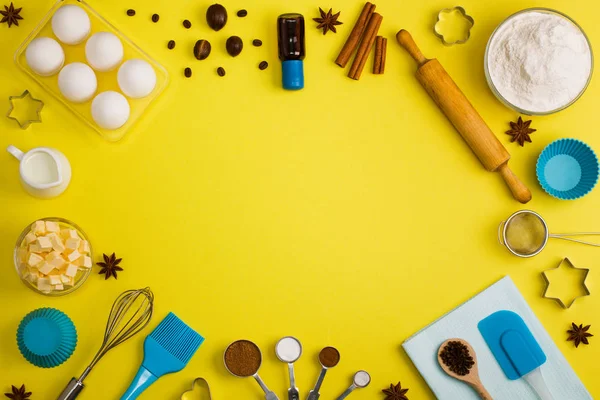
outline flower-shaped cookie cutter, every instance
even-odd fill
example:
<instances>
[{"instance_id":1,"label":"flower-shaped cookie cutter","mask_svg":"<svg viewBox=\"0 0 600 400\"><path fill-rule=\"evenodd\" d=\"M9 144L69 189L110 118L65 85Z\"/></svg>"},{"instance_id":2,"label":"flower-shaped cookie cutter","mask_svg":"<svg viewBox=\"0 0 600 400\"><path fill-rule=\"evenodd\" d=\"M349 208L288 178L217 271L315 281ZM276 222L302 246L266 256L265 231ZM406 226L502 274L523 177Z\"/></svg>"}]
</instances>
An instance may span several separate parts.
<instances>
[{"instance_id":1,"label":"flower-shaped cookie cutter","mask_svg":"<svg viewBox=\"0 0 600 400\"><path fill-rule=\"evenodd\" d=\"M34 98L28 90L25 90L21 95L17 96L12 96L8 97L10 106L8 111L6 115L8 118L16 121L22 129L27 129L31 123L38 123L42 122L41 113L44 106L43 101ZM18 108L23 106L18 105L22 102L28 103L24 106L28 107L35 107L35 118L30 118L23 120L20 118L12 115Z\"/></svg>"},{"instance_id":2,"label":"flower-shaped cookie cutter","mask_svg":"<svg viewBox=\"0 0 600 400\"><path fill-rule=\"evenodd\" d=\"M545 288L542 297L548 299L556 301L563 309L567 309L571 307L574 302L579 298L591 295L589 289L586 284L586 280L589 273L589 269L583 268L579 268L574 265L569 258L564 258L559 264L558 266L542 272L542 276L545 282ZM561 298L548 296L548 292L550 287L550 281L546 273L547 272L560 269L564 265L572 269L578 270L583 272L583 276L580 284L584 294L575 297L566 305Z\"/></svg>"},{"instance_id":3,"label":"flower-shaped cookie cutter","mask_svg":"<svg viewBox=\"0 0 600 400\"><path fill-rule=\"evenodd\" d=\"M464 8L460 6L455 6L457 7L443 9L438 13L436 23L433 30L435 35L441 40L444 45L449 46L456 44L465 44L469 39L471 30L475 22L473 18L467 14ZM452 16L452 18L461 18L466 21L467 28L464 29L464 37L456 40L446 40L449 33L443 26L444 17L445 15Z\"/></svg>"},{"instance_id":4,"label":"flower-shaped cookie cutter","mask_svg":"<svg viewBox=\"0 0 600 400\"><path fill-rule=\"evenodd\" d=\"M203 386L206 390L206 392L208 395L207 399L210 400L212 399L210 389L208 382L204 378L200 377L197 377L193 382L190 390L184 392L181 396L181 400L205 400L205 396L199 399L190 397L196 390L196 386L201 387Z\"/></svg>"}]
</instances>

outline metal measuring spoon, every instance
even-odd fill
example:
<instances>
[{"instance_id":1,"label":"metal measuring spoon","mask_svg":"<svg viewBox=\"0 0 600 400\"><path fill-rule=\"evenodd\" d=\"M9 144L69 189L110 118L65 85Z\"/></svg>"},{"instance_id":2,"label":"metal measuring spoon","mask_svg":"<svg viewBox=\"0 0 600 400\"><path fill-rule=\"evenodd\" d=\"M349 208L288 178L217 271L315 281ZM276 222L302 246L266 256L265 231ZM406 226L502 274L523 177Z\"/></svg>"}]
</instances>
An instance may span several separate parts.
<instances>
[{"instance_id":1,"label":"metal measuring spoon","mask_svg":"<svg viewBox=\"0 0 600 400\"><path fill-rule=\"evenodd\" d=\"M247 377L252 376L264 391L266 400L280 400L274 393L269 390L258 374L258 371L262 363L262 354L257 345L250 341L246 340L238 340L228 346L224 354L224 363L227 370L233 375L239 377Z\"/></svg>"},{"instance_id":2,"label":"metal measuring spoon","mask_svg":"<svg viewBox=\"0 0 600 400\"><path fill-rule=\"evenodd\" d=\"M319 361L322 365L322 369L314 388L314 389L310 391L307 400L318 400L320 396L319 391L325 377L327 370L334 367L339 363L340 359L340 354L338 350L332 347L324 347L319 354Z\"/></svg>"},{"instance_id":3,"label":"metal measuring spoon","mask_svg":"<svg viewBox=\"0 0 600 400\"><path fill-rule=\"evenodd\" d=\"M371 379L370 375L365 371L361 370L361 371L356 372L354 376L352 385L341 395L336 400L342 400L352 393L355 389L367 387L370 383Z\"/></svg>"},{"instance_id":4,"label":"metal measuring spoon","mask_svg":"<svg viewBox=\"0 0 600 400\"><path fill-rule=\"evenodd\" d=\"M293 363L299 359L302 353L302 346L298 339L290 336L281 339L276 345L275 349L276 355L280 361L287 363L289 372L290 386L288 390L288 400L299 400L300 397L298 388L296 388L294 367Z\"/></svg>"}]
</instances>

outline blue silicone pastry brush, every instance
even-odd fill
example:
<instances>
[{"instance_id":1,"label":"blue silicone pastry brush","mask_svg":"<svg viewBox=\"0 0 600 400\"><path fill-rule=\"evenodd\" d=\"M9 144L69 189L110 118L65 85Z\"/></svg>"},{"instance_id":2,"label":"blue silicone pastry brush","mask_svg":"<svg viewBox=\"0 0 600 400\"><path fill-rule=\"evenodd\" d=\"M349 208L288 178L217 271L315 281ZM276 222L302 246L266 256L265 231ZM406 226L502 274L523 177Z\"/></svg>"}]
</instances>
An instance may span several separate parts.
<instances>
[{"instance_id":1,"label":"blue silicone pastry brush","mask_svg":"<svg viewBox=\"0 0 600 400\"><path fill-rule=\"evenodd\" d=\"M188 326L173 313L169 313L166 318L162 321L146 339L144 343L144 359L136 376L121 400L135 399L156 380L164 375L182 370L187 364L198 348L205 339Z\"/></svg>"}]
</instances>

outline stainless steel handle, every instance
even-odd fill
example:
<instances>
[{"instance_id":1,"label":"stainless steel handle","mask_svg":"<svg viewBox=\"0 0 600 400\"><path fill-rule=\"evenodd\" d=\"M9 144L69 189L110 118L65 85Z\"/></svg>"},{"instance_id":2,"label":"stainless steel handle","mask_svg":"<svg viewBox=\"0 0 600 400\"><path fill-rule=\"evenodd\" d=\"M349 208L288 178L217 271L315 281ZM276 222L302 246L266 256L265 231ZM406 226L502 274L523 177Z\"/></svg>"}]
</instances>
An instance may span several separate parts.
<instances>
[{"instance_id":1,"label":"stainless steel handle","mask_svg":"<svg viewBox=\"0 0 600 400\"><path fill-rule=\"evenodd\" d=\"M327 368L323 367L316 383L314 389L310 391L307 400L318 400L320 396L320 395L319 391L325 377L326 376Z\"/></svg>"},{"instance_id":2,"label":"stainless steel handle","mask_svg":"<svg viewBox=\"0 0 600 400\"><path fill-rule=\"evenodd\" d=\"M571 238L573 236L600 236L600 232L576 232L578 233L556 234L549 234L549 237L578 243L598 247L600 247L600 244L580 240Z\"/></svg>"},{"instance_id":3,"label":"stainless steel handle","mask_svg":"<svg viewBox=\"0 0 600 400\"><path fill-rule=\"evenodd\" d=\"M300 397L298 388L296 386L295 377L294 364L292 363L288 363L289 376L290 382L290 387L288 390L288 400L299 400Z\"/></svg>"},{"instance_id":4,"label":"stainless steel handle","mask_svg":"<svg viewBox=\"0 0 600 400\"><path fill-rule=\"evenodd\" d=\"M84 384L79 380L72 378L69 383L63 391L58 397L57 400L72 400L76 398L84 388Z\"/></svg>"},{"instance_id":5,"label":"stainless steel handle","mask_svg":"<svg viewBox=\"0 0 600 400\"><path fill-rule=\"evenodd\" d=\"M348 389L337 398L337 400L342 400L344 399L352 393L358 387L354 384L352 384Z\"/></svg>"}]
</instances>

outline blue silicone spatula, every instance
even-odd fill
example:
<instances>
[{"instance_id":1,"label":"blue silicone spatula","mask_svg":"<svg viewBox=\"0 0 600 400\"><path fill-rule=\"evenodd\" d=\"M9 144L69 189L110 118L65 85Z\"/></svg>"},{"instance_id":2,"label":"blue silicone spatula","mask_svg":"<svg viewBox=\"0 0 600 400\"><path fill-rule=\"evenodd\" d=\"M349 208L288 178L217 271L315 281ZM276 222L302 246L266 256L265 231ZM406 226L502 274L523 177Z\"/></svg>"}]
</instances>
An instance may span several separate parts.
<instances>
[{"instance_id":1,"label":"blue silicone spatula","mask_svg":"<svg viewBox=\"0 0 600 400\"><path fill-rule=\"evenodd\" d=\"M545 381L540 368L547 360L546 356L522 318L514 312L503 310L492 314L479 322L478 326L479 330L491 351L508 379L513 380L524 378L536 393L541 400L554 400L552 395Z\"/></svg>"},{"instance_id":2,"label":"blue silicone spatula","mask_svg":"<svg viewBox=\"0 0 600 400\"><path fill-rule=\"evenodd\" d=\"M169 313L165 318L144 341L144 359L136 376L121 400L130 400L137 399L140 394L159 378L164 375L182 370L187 364L198 348L205 339L188 326L173 313Z\"/></svg>"}]
</instances>

